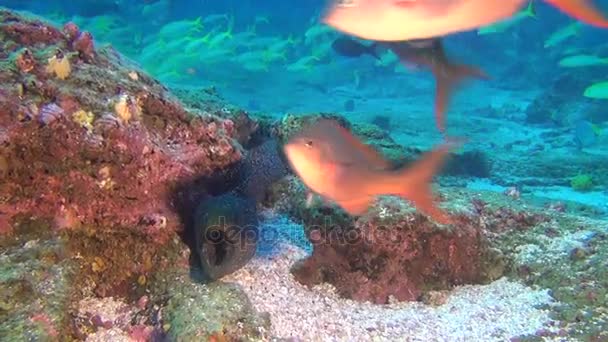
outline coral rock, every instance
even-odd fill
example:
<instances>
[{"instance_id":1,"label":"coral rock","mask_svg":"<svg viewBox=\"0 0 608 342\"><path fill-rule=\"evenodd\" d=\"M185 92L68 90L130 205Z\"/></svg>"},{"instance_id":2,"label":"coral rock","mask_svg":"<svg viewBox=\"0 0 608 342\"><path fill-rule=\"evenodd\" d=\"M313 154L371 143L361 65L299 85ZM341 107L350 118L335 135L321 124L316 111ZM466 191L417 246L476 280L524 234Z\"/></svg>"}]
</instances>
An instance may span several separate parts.
<instances>
[{"instance_id":1,"label":"coral rock","mask_svg":"<svg viewBox=\"0 0 608 342\"><path fill-rule=\"evenodd\" d=\"M91 32L84 31L79 34L72 44L73 48L80 53L80 57L87 62L92 62L95 57L95 49Z\"/></svg>"},{"instance_id":2,"label":"coral rock","mask_svg":"<svg viewBox=\"0 0 608 342\"><path fill-rule=\"evenodd\" d=\"M69 42L71 42L75 40L78 36L80 34L80 30L76 24L72 22L69 22L64 25L63 30L64 33Z\"/></svg>"},{"instance_id":3,"label":"coral rock","mask_svg":"<svg viewBox=\"0 0 608 342\"><path fill-rule=\"evenodd\" d=\"M489 273L487 260L495 260L494 251L489 248L483 233L473 220L463 217L459 218L454 231L440 229L421 215L409 213L398 212L385 215L381 212L372 211L356 221L352 227L333 225L318 226L308 232L309 239L313 244L313 254L293 269L294 277L302 283L309 286L324 282L333 284L342 296L360 301L370 301L376 303L388 303L390 297L403 301L419 300L424 293L431 290L446 290L455 285L474 283L484 283L502 275L502 271L493 270Z\"/></svg>"},{"instance_id":4,"label":"coral rock","mask_svg":"<svg viewBox=\"0 0 608 342\"><path fill-rule=\"evenodd\" d=\"M27 73L31 71L35 68L36 64L36 62L32 54L29 49L24 49L18 56L16 60L17 67L18 67L21 72Z\"/></svg>"}]
</instances>

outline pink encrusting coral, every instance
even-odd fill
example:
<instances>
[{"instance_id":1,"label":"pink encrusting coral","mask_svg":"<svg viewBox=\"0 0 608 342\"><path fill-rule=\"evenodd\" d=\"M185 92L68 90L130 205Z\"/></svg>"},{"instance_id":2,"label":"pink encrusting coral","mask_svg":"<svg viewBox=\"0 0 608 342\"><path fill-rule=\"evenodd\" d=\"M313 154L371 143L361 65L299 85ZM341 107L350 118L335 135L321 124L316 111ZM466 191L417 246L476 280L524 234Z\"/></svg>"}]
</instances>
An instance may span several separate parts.
<instances>
[{"instance_id":1,"label":"pink encrusting coral","mask_svg":"<svg viewBox=\"0 0 608 342\"><path fill-rule=\"evenodd\" d=\"M111 51L95 51L90 33L80 31L73 23L67 24L62 32L35 20L15 20L12 13L0 12L0 30L9 39L4 45L15 58L16 72L1 71L3 89L0 101L0 129L6 137L0 148L0 155L5 162L0 188L3 195L0 204L0 231L6 233L26 219L46 220L55 228L132 229L146 233L158 242L164 241L179 227L180 221L171 200L177 186L231 165L241 158L240 146L231 138L233 123L208 114L204 116L186 112L176 100L166 93L162 86L144 75L135 79L128 77L133 68ZM45 68L47 58L53 58L61 50L60 58L68 58L74 70L60 79L53 78Z\"/></svg>"}]
</instances>

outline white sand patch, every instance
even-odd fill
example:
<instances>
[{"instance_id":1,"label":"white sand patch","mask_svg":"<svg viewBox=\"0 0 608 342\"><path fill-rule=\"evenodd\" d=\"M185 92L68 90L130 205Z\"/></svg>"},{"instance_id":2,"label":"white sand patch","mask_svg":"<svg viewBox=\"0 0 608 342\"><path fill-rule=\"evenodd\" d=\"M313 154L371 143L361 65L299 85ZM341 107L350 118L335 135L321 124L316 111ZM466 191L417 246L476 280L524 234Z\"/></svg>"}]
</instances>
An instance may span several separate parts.
<instances>
[{"instance_id":1,"label":"white sand patch","mask_svg":"<svg viewBox=\"0 0 608 342\"><path fill-rule=\"evenodd\" d=\"M268 224L262 229L279 230L273 243L274 249L262 248L262 252L244 268L223 280L241 284L257 310L270 313L272 321L272 336L299 340L350 341L370 340L386 341L390 340L409 341L504 341L519 335L532 334L541 329L547 329L551 322L548 311L538 308L544 304L550 304L553 300L546 290L535 290L504 278L484 286L464 286L454 289L445 304L435 307L416 302L409 302L380 305L357 302L340 298L329 284L318 286L311 290L295 281L289 270L294 263L308 254L306 246L296 246L295 241L301 241L301 226L280 217L269 217Z\"/></svg>"}]
</instances>

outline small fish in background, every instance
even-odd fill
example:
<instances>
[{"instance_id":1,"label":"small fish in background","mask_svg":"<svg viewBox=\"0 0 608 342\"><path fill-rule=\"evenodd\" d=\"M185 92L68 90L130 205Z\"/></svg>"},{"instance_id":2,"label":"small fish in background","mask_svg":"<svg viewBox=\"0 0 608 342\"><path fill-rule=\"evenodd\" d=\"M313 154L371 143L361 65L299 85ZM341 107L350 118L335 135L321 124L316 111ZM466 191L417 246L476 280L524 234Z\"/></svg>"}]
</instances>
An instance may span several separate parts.
<instances>
[{"instance_id":1,"label":"small fish in background","mask_svg":"<svg viewBox=\"0 0 608 342\"><path fill-rule=\"evenodd\" d=\"M388 132L390 132L392 127L391 122L391 117L386 115L378 115L374 116L371 122L373 124Z\"/></svg>"},{"instance_id":2,"label":"small fish in background","mask_svg":"<svg viewBox=\"0 0 608 342\"><path fill-rule=\"evenodd\" d=\"M452 222L449 215L437 207L434 202L430 183L453 144L448 142L428 153L410 167L393 170L392 165L372 148L364 144L336 121L329 119L322 119L303 129L284 145L284 150L291 167L311 191L308 200L309 204L314 193L333 201L351 215L362 215L369 207L378 195L397 195L412 202L415 207L439 223L448 224Z\"/></svg>"},{"instance_id":3,"label":"small fish in background","mask_svg":"<svg viewBox=\"0 0 608 342\"><path fill-rule=\"evenodd\" d=\"M313 22L311 26L305 31L304 36L304 45L311 45L317 42L330 35L334 34L334 30L329 26L323 23Z\"/></svg>"},{"instance_id":4,"label":"small fish in background","mask_svg":"<svg viewBox=\"0 0 608 342\"><path fill-rule=\"evenodd\" d=\"M604 65L608 64L608 58L604 58L593 55L586 55L582 54L582 55L569 56L562 59L558 63L560 67L568 68L585 67Z\"/></svg>"},{"instance_id":5,"label":"small fish in background","mask_svg":"<svg viewBox=\"0 0 608 342\"><path fill-rule=\"evenodd\" d=\"M198 17L192 20L185 19L176 21L172 21L162 26L158 34L158 37L169 42L185 38L190 36L196 34L203 32L204 26L203 28L202 17Z\"/></svg>"},{"instance_id":6,"label":"small fish in background","mask_svg":"<svg viewBox=\"0 0 608 342\"><path fill-rule=\"evenodd\" d=\"M590 147L596 144L601 133L601 129L597 126L586 120L582 120L577 123L574 128L574 140L579 150L584 149L582 148Z\"/></svg>"},{"instance_id":7,"label":"small fish in background","mask_svg":"<svg viewBox=\"0 0 608 342\"><path fill-rule=\"evenodd\" d=\"M545 40L544 44L544 48L548 48L553 47L567 40L572 37L579 35L580 31L583 25L580 21L574 21L568 25L554 32Z\"/></svg>"},{"instance_id":8,"label":"small fish in background","mask_svg":"<svg viewBox=\"0 0 608 342\"><path fill-rule=\"evenodd\" d=\"M294 72L299 71L308 71L312 70L315 66L321 59L318 57L314 55L309 55L311 56L305 56L292 63L288 65L285 66L286 70Z\"/></svg>"},{"instance_id":9,"label":"small fish in background","mask_svg":"<svg viewBox=\"0 0 608 342\"><path fill-rule=\"evenodd\" d=\"M441 38L431 39L397 42L383 42L382 45L387 47L397 55L400 61L406 65L411 64L429 68L436 80L435 109L436 125L441 132L445 132L445 113L451 96L458 84L465 79L471 77L481 79L489 79L488 75L481 70L472 66L455 63L446 55Z\"/></svg>"},{"instance_id":10,"label":"small fish in background","mask_svg":"<svg viewBox=\"0 0 608 342\"><path fill-rule=\"evenodd\" d=\"M482 27L477 30L477 35L484 35L498 33L502 33L515 26L524 20L528 18L532 18L536 19L536 9L535 11L534 1L529 1L528 6L524 9L518 12L513 16L505 20L486 26Z\"/></svg>"},{"instance_id":11,"label":"small fish in background","mask_svg":"<svg viewBox=\"0 0 608 342\"><path fill-rule=\"evenodd\" d=\"M170 0L160 0L158 1L144 1L144 3L141 7L141 14L146 20L150 20L154 21L158 17L166 18L170 12Z\"/></svg>"},{"instance_id":12,"label":"small fish in background","mask_svg":"<svg viewBox=\"0 0 608 342\"><path fill-rule=\"evenodd\" d=\"M210 14L204 17L203 21L202 19L203 24L208 25L212 25L210 26L216 25L220 22L224 22L228 23L232 20L230 15L229 15L225 13L223 14Z\"/></svg>"},{"instance_id":13,"label":"small fish in background","mask_svg":"<svg viewBox=\"0 0 608 342\"><path fill-rule=\"evenodd\" d=\"M355 102L353 99L349 99L345 101L343 107L344 105L344 110L347 112L351 112L355 110Z\"/></svg>"},{"instance_id":14,"label":"small fish in background","mask_svg":"<svg viewBox=\"0 0 608 342\"><path fill-rule=\"evenodd\" d=\"M370 45L366 45L349 37L339 37L332 42L331 46L333 50L341 56L353 58L360 57L364 55L369 55L373 57L378 60L381 60L376 51L376 42Z\"/></svg>"},{"instance_id":15,"label":"small fish in background","mask_svg":"<svg viewBox=\"0 0 608 342\"><path fill-rule=\"evenodd\" d=\"M476 29L509 19L528 1L524 0L404 0L400 1L388 0L360 0L356 1L334 0L324 14L322 21L340 31L365 39L377 41L399 41L440 37L460 32ZM583 22L597 27L608 28L608 21L592 4L590 0L544 0L549 4L557 8L566 14Z\"/></svg>"},{"instance_id":16,"label":"small fish in background","mask_svg":"<svg viewBox=\"0 0 608 342\"><path fill-rule=\"evenodd\" d=\"M608 81L605 81L601 82L595 83L586 88L584 92L584 96L588 98L599 99L608 99Z\"/></svg>"}]
</instances>

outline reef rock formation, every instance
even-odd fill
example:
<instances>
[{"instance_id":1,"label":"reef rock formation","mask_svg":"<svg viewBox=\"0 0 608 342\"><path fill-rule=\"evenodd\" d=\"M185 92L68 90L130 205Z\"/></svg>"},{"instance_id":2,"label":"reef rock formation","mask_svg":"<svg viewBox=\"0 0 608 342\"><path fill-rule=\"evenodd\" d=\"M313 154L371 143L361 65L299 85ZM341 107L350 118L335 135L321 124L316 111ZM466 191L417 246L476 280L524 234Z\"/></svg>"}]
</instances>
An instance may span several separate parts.
<instances>
[{"instance_id":1,"label":"reef rock formation","mask_svg":"<svg viewBox=\"0 0 608 342\"><path fill-rule=\"evenodd\" d=\"M2 33L9 38L2 51L11 63L9 70L2 70L2 81L0 129L3 144L0 153L3 163L1 215L2 231L7 232L29 217L51 221L54 228L99 227L126 227L147 233L156 230L160 239L180 225L168 199L175 184L226 167L240 159L240 147L232 141L233 123L213 116L186 112L174 98L159 84L131 66L110 50L96 51L88 47L93 42L76 44L88 35L69 24L63 32L35 21L22 21L8 12L2 12ZM61 71L64 77L53 76L51 72L62 68L50 62L58 58L71 67L69 72Z\"/></svg>"},{"instance_id":2,"label":"reef rock formation","mask_svg":"<svg viewBox=\"0 0 608 342\"><path fill-rule=\"evenodd\" d=\"M460 217L453 229L440 228L421 215L401 210L398 204L390 205L390 199L354 221L353 226L345 226L326 224L309 226L307 233L313 245L313 255L293 269L296 280L309 286L324 282L333 284L342 296L360 301L369 301L381 304L388 303L390 297L400 301L419 300L426 292L434 290L446 290L456 285L488 282L501 276L504 268L500 254L489 247L487 240L478 224L465 217Z\"/></svg>"},{"instance_id":3,"label":"reef rock formation","mask_svg":"<svg viewBox=\"0 0 608 342\"><path fill-rule=\"evenodd\" d=\"M242 148L237 140L240 128L213 108L186 110L168 90L110 48L97 49L91 35L70 22L60 30L37 19L0 10L0 155L0 246L3 250L0 286L0 335L10 340L12 335L37 340L55 337L79 336L71 311L79 299L90 296L117 296L135 300L152 288L159 274L173 268L189 268L178 233L183 229L183 217L179 206L192 200L189 207L196 207L196 199L186 198L181 190L193 186L194 181L231 168L242 159ZM164 293L157 293L150 303L162 303ZM145 321L162 330L163 321ZM103 328L103 324L83 330L90 332Z\"/></svg>"}]
</instances>

